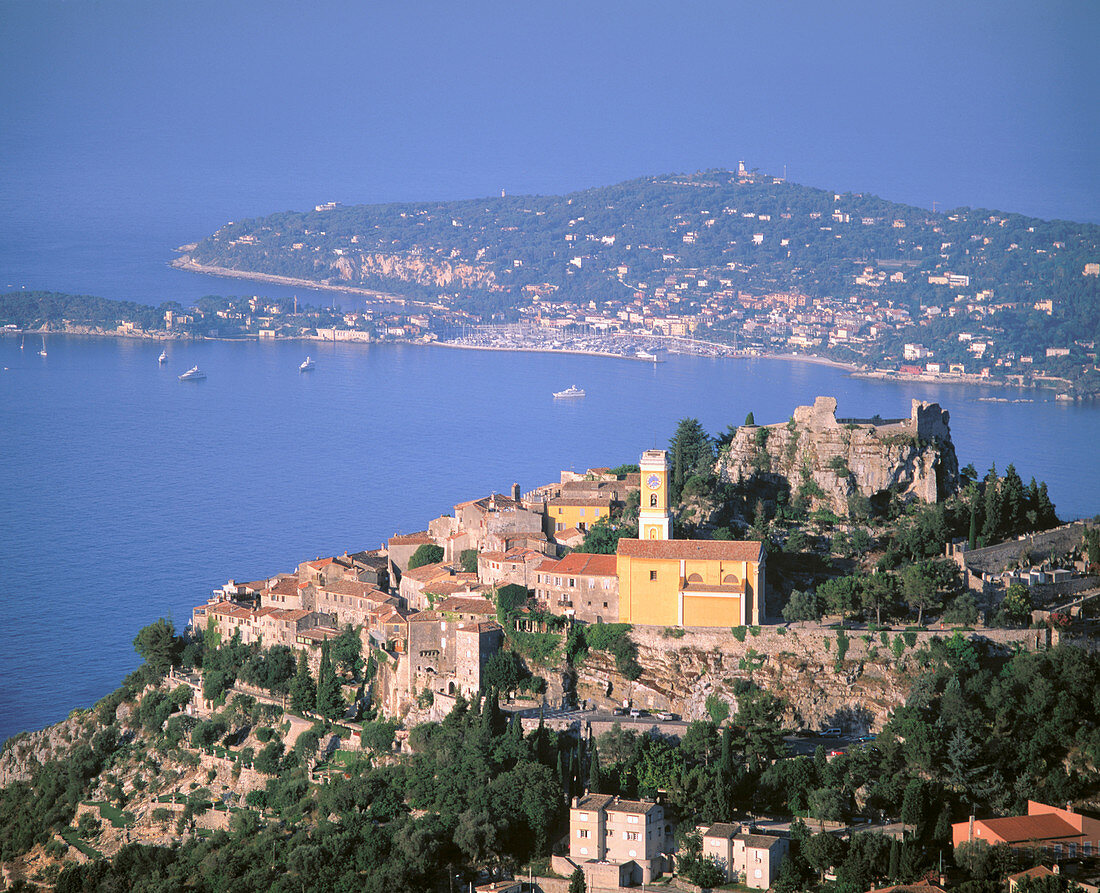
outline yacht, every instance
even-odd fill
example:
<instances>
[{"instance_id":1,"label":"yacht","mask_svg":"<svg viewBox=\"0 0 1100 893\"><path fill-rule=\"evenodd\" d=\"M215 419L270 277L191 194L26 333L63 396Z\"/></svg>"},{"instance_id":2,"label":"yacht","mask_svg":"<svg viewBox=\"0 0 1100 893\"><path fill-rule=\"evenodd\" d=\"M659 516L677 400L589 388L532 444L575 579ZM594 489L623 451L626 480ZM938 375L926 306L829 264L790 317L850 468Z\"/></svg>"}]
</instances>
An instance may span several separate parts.
<instances>
[{"instance_id":1,"label":"yacht","mask_svg":"<svg viewBox=\"0 0 1100 893\"><path fill-rule=\"evenodd\" d=\"M315 368L315 363L308 354L306 358L300 365L298 370L301 372L309 371Z\"/></svg>"},{"instance_id":2,"label":"yacht","mask_svg":"<svg viewBox=\"0 0 1100 893\"><path fill-rule=\"evenodd\" d=\"M47 355L46 344L44 334L42 337L42 346L38 353L39 356L46 357Z\"/></svg>"},{"instance_id":3,"label":"yacht","mask_svg":"<svg viewBox=\"0 0 1100 893\"><path fill-rule=\"evenodd\" d=\"M585 391L576 387L574 384L571 387L560 392L554 392L553 396L556 398L581 398L585 397Z\"/></svg>"},{"instance_id":4,"label":"yacht","mask_svg":"<svg viewBox=\"0 0 1100 893\"><path fill-rule=\"evenodd\" d=\"M206 378L206 374L200 370L197 365L177 377L181 381L202 380Z\"/></svg>"},{"instance_id":5,"label":"yacht","mask_svg":"<svg viewBox=\"0 0 1100 893\"><path fill-rule=\"evenodd\" d=\"M167 354L166 349L163 349L158 358L158 363L163 364L167 362Z\"/></svg>"},{"instance_id":6,"label":"yacht","mask_svg":"<svg viewBox=\"0 0 1100 893\"><path fill-rule=\"evenodd\" d=\"M636 351L635 356L639 359L655 363L659 362L658 356L655 354L642 349Z\"/></svg>"}]
</instances>

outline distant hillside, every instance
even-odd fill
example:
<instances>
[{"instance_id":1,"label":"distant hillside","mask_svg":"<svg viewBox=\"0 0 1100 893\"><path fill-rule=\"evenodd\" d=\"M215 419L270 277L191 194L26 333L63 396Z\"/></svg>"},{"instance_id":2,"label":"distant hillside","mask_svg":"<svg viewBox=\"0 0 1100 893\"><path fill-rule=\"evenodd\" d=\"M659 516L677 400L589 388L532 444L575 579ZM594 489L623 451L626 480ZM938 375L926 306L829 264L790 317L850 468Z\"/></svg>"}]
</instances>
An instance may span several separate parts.
<instances>
[{"instance_id":1,"label":"distant hillside","mask_svg":"<svg viewBox=\"0 0 1100 893\"><path fill-rule=\"evenodd\" d=\"M424 298L438 298L486 316L530 305L532 297L606 305L654 296L681 313L735 301L739 291L760 294L789 290L814 298L866 298L907 308L915 318L923 306L950 307L961 293L975 300L1026 306L1051 298L1054 311L1045 321L1047 332L1064 324L1075 338L1095 337L1100 326L1100 294L1095 276L1082 276L1086 264L1100 260L1100 226L966 208L939 214L865 194L839 194L759 175L712 170L696 174L645 178L561 196L510 196L450 202L320 207L312 211L282 213L227 225L196 245L190 256L201 264L386 290ZM951 274L952 279L938 284L927 280Z\"/></svg>"}]
</instances>

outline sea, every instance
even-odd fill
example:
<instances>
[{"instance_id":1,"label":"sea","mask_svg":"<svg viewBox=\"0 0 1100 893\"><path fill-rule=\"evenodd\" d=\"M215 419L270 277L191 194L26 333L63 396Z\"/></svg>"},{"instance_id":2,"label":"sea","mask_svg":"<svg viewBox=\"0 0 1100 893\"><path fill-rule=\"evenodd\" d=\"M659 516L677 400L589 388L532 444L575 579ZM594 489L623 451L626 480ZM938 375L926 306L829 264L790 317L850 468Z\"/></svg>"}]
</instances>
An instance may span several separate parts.
<instances>
[{"instance_id":1,"label":"sea","mask_svg":"<svg viewBox=\"0 0 1100 893\"><path fill-rule=\"evenodd\" d=\"M949 412L958 456L981 470L1014 462L1022 477L1044 479L1063 518L1100 512L1100 478L1092 473L1100 431L1098 407L1060 403L1042 392L861 380L828 365L774 359L719 359L672 355L660 364L577 355L474 351L427 346L202 341L169 343L167 364L157 364L160 342L50 335L42 358L39 339L0 338L0 572L5 585L4 644L0 653L0 738L51 723L107 694L140 662L131 645L139 628L163 616L183 629L192 609L227 579L252 580L291 570L302 560L380 546L393 533L416 531L460 501L556 480L562 471L635 461L643 449L665 446L679 419L693 415L712 433L742 422L751 410L758 423L779 422L820 394L837 396L841 416L906 416L912 399L939 401ZM551 393L575 383L588 393L582 400L555 400ZM177 375L196 364L208 375L203 381L179 382ZM317 362L313 372L298 372L307 353Z\"/></svg>"},{"instance_id":2,"label":"sea","mask_svg":"<svg viewBox=\"0 0 1100 893\"><path fill-rule=\"evenodd\" d=\"M948 410L960 463L1002 469L1012 461L1024 479L1045 479L1062 518L1100 513L1100 477L1095 472L1100 406L1057 403L1050 392L855 379L841 369L811 362L669 356L660 364L577 355L470 351L425 346L201 341L169 343L167 364L157 364L160 342L48 335L44 358L34 338L0 337L0 576L4 590L0 655L0 739L52 723L108 694L140 662L131 645L140 627L166 616L181 630L197 605L228 579L253 580L294 569L301 560L379 546L393 533L418 531L458 502L519 485L525 490L559 478L560 472L635 461L643 450L666 445L681 417L696 417L712 434L743 421L750 410L758 423L780 422L818 395L835 395L841 416L908 416L912 399L938 401ZM306 303L354 308L358 299L328 292L209 277L170 268L174 248L235 219L333 196L320 174L271 198L262 182L246 188L229 179L178 189L154 182L158 202L144 202L110 182L80 188L47 170L0 195L0 290L46 289L151 303L221 295L297 296ZM588 392L582 400L556 401L551 394L574 384ZM176 375L196 364L208 374L204 381L179 382ZM297 371L307 353L317 361L312 373ZM443 195L443 181L421 188Z\"/></svg>"}]
</instances>

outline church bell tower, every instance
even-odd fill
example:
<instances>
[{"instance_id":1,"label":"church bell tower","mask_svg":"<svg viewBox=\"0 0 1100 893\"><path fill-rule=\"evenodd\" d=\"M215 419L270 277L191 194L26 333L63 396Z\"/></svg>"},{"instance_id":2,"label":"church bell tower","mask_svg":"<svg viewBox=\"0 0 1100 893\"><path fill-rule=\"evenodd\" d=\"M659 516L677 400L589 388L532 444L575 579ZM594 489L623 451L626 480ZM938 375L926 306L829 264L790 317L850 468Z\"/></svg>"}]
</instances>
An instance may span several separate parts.
<instances>
[{"instance_id":1,"label":"church bell tower","mask_svg":"<svg viewBox=\"0 0 1100 893\"><path fill-rule=\"evenodd\" d=\"M668 540L672 538L672 526L669 508L669 466L666 450L647 450L642 455L639 463L641 482L641 491L639 511L639 540Z\"/></svg>"}]
</instances>

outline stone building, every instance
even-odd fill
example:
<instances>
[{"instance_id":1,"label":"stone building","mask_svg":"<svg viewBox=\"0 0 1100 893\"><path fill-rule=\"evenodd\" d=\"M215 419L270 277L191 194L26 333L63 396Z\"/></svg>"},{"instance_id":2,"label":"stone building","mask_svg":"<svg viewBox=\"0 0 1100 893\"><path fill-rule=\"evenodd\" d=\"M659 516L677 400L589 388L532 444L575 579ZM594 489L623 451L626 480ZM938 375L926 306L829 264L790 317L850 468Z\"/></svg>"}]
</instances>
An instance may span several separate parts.
<instances>
[{"instance_id":1,"label":"stone building","mask_svg":"<svg viewBox=\"0 0 1100 893\"><path fill-rule=\"evenodd\" d=\"M587 794L573 800L570 807L569 834L569 860L584 871L589 889L610 886L623 886L623 867L631 882L636 869L638 883L650 883L669 868L668 857L675 845L671 825L666 822L663 807L656 802L644 800L629 800L604 794Z\"/></svg>"},{"instance_id":2,"label":"stone building","mask_svg":"<svg viewBox=\"0 0 1100 893\"><path fill-rule=\"evenodd\" d=\"M538 601L546 603L553 614L566 616L589 623L619 622L619 583L616 566L616 556L572 553L557 561L545 560L539 567L534 580L535 597Z\"/></svg>"},{"instance_id":3,"label":"stone building","mask_svg":"<svg viewBox=\"0 0 1100 893\"><path fill-rule=\"evenodd\" d=\"M739 824L717 823L702 832L702 852L704 857L713 858L726 873L727 882L738 882L752 888L767 890L778 875L782 863L789 853L789 839L781 837L743 831Z\"/></svg>"}]
</instances>

